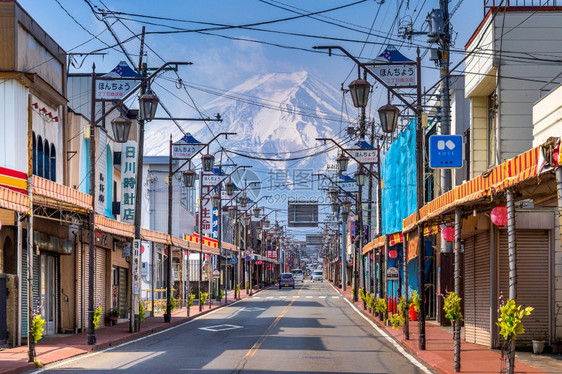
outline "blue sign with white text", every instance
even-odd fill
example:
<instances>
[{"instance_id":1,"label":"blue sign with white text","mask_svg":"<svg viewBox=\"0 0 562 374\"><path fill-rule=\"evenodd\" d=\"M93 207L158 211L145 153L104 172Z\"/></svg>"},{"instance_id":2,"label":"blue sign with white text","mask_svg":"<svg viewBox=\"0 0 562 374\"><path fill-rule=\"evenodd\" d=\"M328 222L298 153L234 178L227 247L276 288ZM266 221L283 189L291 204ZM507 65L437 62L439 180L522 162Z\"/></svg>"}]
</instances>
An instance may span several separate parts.
<instances>
[{"instance_id":1,"label":"blue sign with white text","mask_svg":"<svg viewBox=\"0 0 562 374\"><path fill-rule=\"evenodd\" d=\"M434 135L429 137L429 166L432 168L461 168L463 165L463 137L460 135Z\"/></svg>"}]
</instances>

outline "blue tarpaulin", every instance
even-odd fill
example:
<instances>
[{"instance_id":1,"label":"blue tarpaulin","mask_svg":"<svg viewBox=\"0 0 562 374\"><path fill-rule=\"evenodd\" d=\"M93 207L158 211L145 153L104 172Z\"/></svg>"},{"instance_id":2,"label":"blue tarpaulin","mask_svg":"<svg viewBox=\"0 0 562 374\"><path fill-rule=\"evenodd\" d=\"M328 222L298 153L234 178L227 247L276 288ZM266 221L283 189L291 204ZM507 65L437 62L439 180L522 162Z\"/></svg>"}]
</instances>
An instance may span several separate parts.
<instances>
[{"instance_id":1,"label":"blue tarpaulin","mask_svg":"<svg viewBox=\"0 0 562 374\"><path fill-rule=\"evenodd\" d=\"M382 189L382 228L383 234L391 234L402 230L402 220L416 211L416 168L415 145L415 135L416 127L415 120L412 120L408 126L401 132L396 140L392 144L384 156L381 169Z\"/></svg>"}]
</instances>

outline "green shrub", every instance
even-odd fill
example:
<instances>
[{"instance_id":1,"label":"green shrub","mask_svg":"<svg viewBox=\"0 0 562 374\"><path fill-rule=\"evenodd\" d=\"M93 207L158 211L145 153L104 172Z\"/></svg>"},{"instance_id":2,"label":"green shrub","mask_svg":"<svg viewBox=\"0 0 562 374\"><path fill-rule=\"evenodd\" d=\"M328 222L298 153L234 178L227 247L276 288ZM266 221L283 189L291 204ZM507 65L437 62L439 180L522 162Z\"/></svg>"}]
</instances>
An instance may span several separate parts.
<instances>
[{"instance_id":1,"label":"green shrub","mask_svg":"<svg viewBox=\"0 0 562 374\"><path fill-rule=\"evenodd\" d=\"M390 317L390 322L392 326L394 329L398 329L402 326L404 325L405 319L403 314L401 313L393 313Z\"/></svg>"},{"instance_id":2,"label":"green shrub","mask_svg":"<svg viewBox=\"0 0 562 374\"><path fill-rule=\"evenodd\" d=\"M420 300L419 295L417 290L412 291L412 295L410 305L411 306L413 305L415 311L419 313L420 311Z\"/></svg>"},{"instance_id":3,"label":"green shrub","mask_svg":"<svg viewBox=\"0 0 562 374\"><path fill-rule=\"evenodd\" d=\"M361 300L365 303L366 303L366 297L365 288L363 287L362 286L359 290L359 296Z\"/></svg>"},{"instance_id":4,"label":"green shrub","mask_svg":"<svg viewBox=\"0 0 562 374\"><path fill-rule=\"evenodd\" d=\"M189 296L188 301L188 306L191 307L193 306L193 303L195 298L195 294L191 293Z\"/></svg>"},{"instance_id":5,"label":"green shrub","mask_svg":"<svg viewBox=\"0 0 562 374\"><path fill-rule=\"evenodd\" d=\"M461 308L461 298L454 292L449 292L444 298L444 305L443 309L445 313L446 318L454 322L460 322L462 317Z\"/></svg>"},{"instance_id":6,"label":"green shrub","mask_svg":"<svg viewBox=\"0 0 562 374\"><path fill-rule=\"evenodd\" d=\"M143 302L141 300L139 303L139 321L142 322L144 321L145 317L145 307Z\"/></svg>"},{"instance_id":7,"label":"green shrub","mask_svg":"<svg viewBox=\"0 0 562 374\"><path fill-rule=\"evenodd\" d=\"M99 326L99 324L102 312L102 307L100 306L98 306L94 312L93 317L93 321L94 329L97 329Z\"/></svg>"},{"instance_id":8,"label":"green shrub","mask_svg":"<svg viewBox=\"0 0 562 374\"><path fill-rule=\"evenodd\" d=\"M523 334L525 331L522 322L522 318L531 314L534 309L533 307L527 307L521 311L522 305L517 306L515 300L509 298L505 304L500 307L500 316L496 325L500 327L500 333L506 341L516 340L518 335Z\"/></svg>"},{"instance_id":9,"label":"green shrub","mask_svg":"<svg viewBox=\"0 0 562 374\"><path fill-rule=\"evenodd\" d=\"M34 317L32 321L31 332L33 338L33 342L36 343L41 339L42 339L43 335L44 328L43 327L45 323L45 321L40 314L39 314Z\"/></svg>"},{"instance_id":10,"label":"green shrub","mask_svg":"<svg viewBox=\"0 0 562 374\"><path fill-rule=\"evenodd\" d=\"M207 300L208 294L207 292L200 292L200 304L203 305L205 304Z\"/></svg>"},{"instance_id":11,"label":"green shrub","mask_svg":"<svg viewBox=\"0 0 562 374\"><path fill-rule=\"evenodd\" d=\"M170 307L170 311L172 311L176 309L177 309L177 302L175 298L174 297L170 297L170 302L169 300Z\"/></svg>"},{"instance_id":12,"label":"green shrub","mask_svg":"<svg viewBox=\"0 0 562 374\"><path fill-rule=\"evenodd\" d=\"M385 299L383 298L378 298L376 302L375 308L376 309L374 310L380 314L385 315L387 312L387 304Z\"/></svg>"}]
</instances>

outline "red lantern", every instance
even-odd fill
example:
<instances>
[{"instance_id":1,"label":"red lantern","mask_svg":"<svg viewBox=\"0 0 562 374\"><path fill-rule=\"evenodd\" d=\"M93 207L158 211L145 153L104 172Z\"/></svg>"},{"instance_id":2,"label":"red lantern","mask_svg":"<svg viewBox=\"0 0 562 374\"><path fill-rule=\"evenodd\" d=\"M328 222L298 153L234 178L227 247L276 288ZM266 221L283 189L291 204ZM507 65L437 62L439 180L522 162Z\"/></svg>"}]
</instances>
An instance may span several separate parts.
<instances>
[{"instance_id":1,"label":"red lantern","mask_svg":"<svg viewBox=\"0 0 562 374\"><path fill-rule=\"evenodd\" d=\"M398 252L395 250L393 250L395 249L389 250L389 254L388 252L389 258L394 259L398 257Z\"/></svg>"},{"instance_id":2,"label":"red lantern","mask_svg":"<svg viewBox=\"0 0 562 374\"><path fill-rule=\"evenodd\" d=\"M165 248L164 253L167 257L168 254L168 250L169 249Z\"/></svg>"},{"instance_id":3,"label":"red lantern","mask_svg":"<svg viewBox=\"0 0 562 374\"><path fill-rule=\"evenodd\" d=\"M143 254L145 250L145 247L141 245L141 248L140 253Z\"/></svg>"},{"instance_id":4,"label":"red lantern","mask_svg":"<svg viewBox=\"0 0 562 374\"><path fill-rule=\"evenodd\" d=\"M454 240L455 236L455 231L453 227L451 226L445 226L442 230L441 234L443 239L447 242L451 242Z\"/></svg>"},{"instance_id":5,"label":"red lantern","mask_svg":"<svg viewBox=\"0 0 562 374\"><path fill-rule=\"evenodd\" d=\"M491 211L491 215L490 216L491 220L496 226L501 227L505 226L507 223L507 209L506 207L502 205L498 205Z\"/></svg>"}]
</instances>

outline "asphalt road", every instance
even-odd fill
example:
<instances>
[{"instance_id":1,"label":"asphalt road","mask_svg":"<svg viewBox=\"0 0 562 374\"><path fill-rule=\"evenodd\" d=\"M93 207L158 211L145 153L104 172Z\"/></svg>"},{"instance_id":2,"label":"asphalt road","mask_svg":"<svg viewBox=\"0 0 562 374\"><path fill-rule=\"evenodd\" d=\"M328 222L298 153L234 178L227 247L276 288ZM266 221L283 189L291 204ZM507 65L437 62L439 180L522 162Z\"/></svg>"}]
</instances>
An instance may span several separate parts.
<instances>
[{"instance_id":1,"label":"asphalt road","mask_svg":"<svg viewBox=\"0 0 562 374\"><path fill-rule=\"evenodd\" d=\"M428 371L416 366L410 361L368 321L352 309L351 305L328 284L306 280L303 284L298 284L294 290L272 288L171 329L144 338L47 368L51 372L71 373L78 372L161 373L343 373L420 373Z\"/></svg>"}]
</instances>

